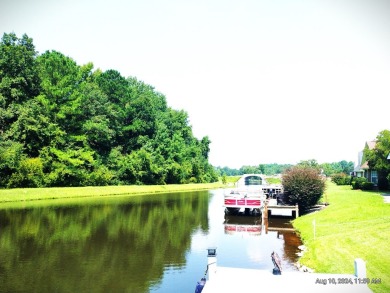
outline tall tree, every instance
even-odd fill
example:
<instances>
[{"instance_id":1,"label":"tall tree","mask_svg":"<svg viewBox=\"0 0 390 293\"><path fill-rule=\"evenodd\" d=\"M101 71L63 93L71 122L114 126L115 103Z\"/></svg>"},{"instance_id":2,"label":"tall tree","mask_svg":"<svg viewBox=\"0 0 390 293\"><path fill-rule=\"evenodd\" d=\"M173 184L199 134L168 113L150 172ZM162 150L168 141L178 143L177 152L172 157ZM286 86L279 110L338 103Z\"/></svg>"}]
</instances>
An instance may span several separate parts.
<instances>
[{"instance_id":1,"label":"tall tree","mask_svg":"<svg viewBox=\"0 0 390 293\"><path fill-rule=\"evenodd\" d=\"M377 135L375 148L371 149L367 148L364 151L364 155L371 169L378 171L378 187L382 189L388 188L389 184L387 177L390 173L390 161L387 159L390 154L390 130L383 130Z\"/></svg>"},{"instance_id":2,"label":"tall tree","mask_svg":"<svg viewBox=\"0 0 390 293\"><path fill-rule=\"evenodd\" d=\"M20 39L13 33L8 34L4 33L0 45L0 135L7 129L16 118L20 104L38 95L40 90L40 85L38 73L36 66L36 59L37 53L33 44L33 40L25 34Z\"/></svg>"},{"instance_id":3,"label":"tall tree","mask_svg":"<svg viewBox=\"0 0 390 293\"><path fill-rule=\"evenodd\" d=\"M13 173L14 173L18 170L20 163L25 157L23 153L23 144L10 140L3 140L0 135L0 186L4 187L8 185L9 180Z\"/></svg>"},{"instance_id":4,"label":"tall tree","mask_svg":"<svg viewBox=\"0 0 390 293\"><path fill-rule=\"evenodd\" d=\"M7 106L14 102L20 103L39 94L40 87L38 73L36 69L36 59L37 53L33 44L33 40L25 34L20 39L13 33L7 34L5 33L2 38L0 45L0 74L1 78L0 85L0 93L6 100L6 106Z\"/></svg>"},{"instance_id":5,"label":"tall tree","mask_svg":"<svg viewBox=\"0 0 390 293\"><path fill-rule=\"evenodd\" d=\"M95 82L89 82L83 84L80 88L80 114L79 118L81 127L81 133L86 136L86 140L90 147L105 157L110 151L112 147L118 144L116 140L117 132L120 132L118 119L119 111L115 104L111 103L106 94L105 95Z\"/></svg>"},{"instance_id":6,"label":"tall tree","mask_svg":"<svg viewBox=\"0 0 390 293\"><path fill-rule=\"evenodd\" d=\"M0 71L1 75L0 94L0 186L68 186L122 184L140 184L208 182L217 180L216 173L208 161L210 141L207 136L199 140L194 136L185 111L177 111L168 107L165 96L158 92L151 86L133 77L125 78L117 71L111 69L103 73L99 70L93 71L93 63L80 66L71 58L57 51L47 51L38 57L31 40L25 35L19 40L15 34L5 34L0 45Z\"/></svg>"},{"instance_id":7,"label":"tall tree","mask_svg":"<svg viewBox=\"0 0 390 293\"><path fill-rule=\"evenodd\" d=\"M303 160L298 163L297 166L304 167L312 168L317 170L319 173L321 170L321 168L317 161L315 159L312 159L308 160Z\"/></svg>"}]
</instances>

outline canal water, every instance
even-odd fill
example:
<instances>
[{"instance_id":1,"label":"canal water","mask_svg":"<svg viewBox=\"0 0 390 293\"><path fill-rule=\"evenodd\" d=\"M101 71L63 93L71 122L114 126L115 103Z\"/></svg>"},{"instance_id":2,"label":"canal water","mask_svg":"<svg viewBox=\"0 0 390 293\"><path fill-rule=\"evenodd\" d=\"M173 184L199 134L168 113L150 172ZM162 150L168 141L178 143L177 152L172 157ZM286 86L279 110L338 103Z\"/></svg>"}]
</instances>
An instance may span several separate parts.
<instances>
[{"instance_id":1,"label":"canal water","mask_svg":"<svg viewBox=\"0 0 390 293\"><path fill-rule=\"evenodd\" d=\"M207 247L217 247L217 263L221 266L272 270L271 252L275 251L281 257L284 270L295 270L294 264L298 259L296 254L301 243L296 234L285 228L291 228L290 219L271 218L268 223L262 223L261 218L240 216L228 217L224 215L222 190L138 196L117 198L113 197L87 200L51 201L11 207L0 206L0 292L133 292L137 293L150 292L194 292L196 282L204 275L207 264Z\"/></svg>"}]
</instances>

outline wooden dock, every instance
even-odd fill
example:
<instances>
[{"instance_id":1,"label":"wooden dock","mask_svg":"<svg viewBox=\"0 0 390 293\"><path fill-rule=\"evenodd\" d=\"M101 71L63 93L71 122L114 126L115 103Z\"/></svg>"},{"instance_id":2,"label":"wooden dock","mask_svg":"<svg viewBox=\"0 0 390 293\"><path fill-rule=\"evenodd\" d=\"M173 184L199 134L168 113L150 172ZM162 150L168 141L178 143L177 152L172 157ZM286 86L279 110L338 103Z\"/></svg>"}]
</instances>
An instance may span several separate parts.
<instances>
[{"instance_id":1,"label":"wooden dock","mask_svg":"<svg viewBox=\"0 0 390 293\"><path fill-rule=\"evenodd\" d=\"M214 293L261 292L275 292L298 293L313 293L311 292L322 293L328 292L337 293L346 293L350 292L359 293L373 293L366 284L359 284L356 275L346 274L332 274L310 273L296 272L292 271L284 272L280 275L273 275L272 271L249 269L223 267L215 266L214 271L211 272L202 293Z\"/></svg>"},{"instance_id":2,"label":"wooden dock","mask_svg":"<svg viewBox=\"0 0 390 293\"><path fill-rule=\"evenodd\" d=\"M263 218L267 218L272 215L273 216L288 216L293 217L295 213L295 218L299 217L299 206L297 205L277 205L277 203L275 199L270 199L265 203L263 211Z\"/></svg>"}]
</instances>

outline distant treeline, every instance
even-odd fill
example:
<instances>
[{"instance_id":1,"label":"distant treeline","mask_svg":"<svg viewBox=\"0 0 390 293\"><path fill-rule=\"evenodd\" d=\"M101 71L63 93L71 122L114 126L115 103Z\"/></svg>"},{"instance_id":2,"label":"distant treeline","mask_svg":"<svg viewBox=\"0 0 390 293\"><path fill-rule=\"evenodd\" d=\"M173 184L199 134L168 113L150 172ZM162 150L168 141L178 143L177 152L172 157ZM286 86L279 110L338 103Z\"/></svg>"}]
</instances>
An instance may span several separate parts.
<instances>
[{"instance_id":1,"label":"distant treeline","mask_svg":"<svg viewBox=\"0 0 390 293\"><path fill-rule=\"evenodd\" d=\"M231 176L236 176L246 174L259 174L272 175L281 174L287 169L294 165L288 164L278 164L274 163L272 164L260 164L256 166L243 166L239 169L237 169L226 167L217 167L218 174L222 175ZM328 176L341 173L348 174L353 171L354 167L354 162L348 162L344 160L339 162L318 164L316 160L306 160L304 161L300 161L297 165L305 166L309 166L317 169L321 173Z\"/></svg>"},{"instance_id":2,"label":"distant treeline","mask_svg":"<svg viewBox=\"0 0 390 293\"><path fill-rule=\"evenodd\" d=\"M208 162L210 139L206 136L199 140L194 136L185 111L172 109L167 104L165 96L152 87L133 77L124 78L118 71L112 70L103 71L93 69L92 62L81 66L72 59L56 51L47 51L40 55L35 50L33 40L26 35L19 38L13 33L3 35L0 46L0 187L78 186L124 184L157 184L203 182L215 182L218 178L216 170Z\"/></svg>"}]
</instances>

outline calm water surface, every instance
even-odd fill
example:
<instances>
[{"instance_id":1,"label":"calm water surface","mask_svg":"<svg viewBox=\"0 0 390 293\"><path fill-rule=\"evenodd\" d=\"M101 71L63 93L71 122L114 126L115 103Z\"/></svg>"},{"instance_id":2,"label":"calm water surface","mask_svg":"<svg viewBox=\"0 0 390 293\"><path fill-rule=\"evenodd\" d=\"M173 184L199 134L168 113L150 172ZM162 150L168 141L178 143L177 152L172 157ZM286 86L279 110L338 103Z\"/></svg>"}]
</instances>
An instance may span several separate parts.
<instances>
[{"instance_id":1,"label":"calm water surface","mask_svg":"<svg viewBox=\"0 0 390 293\"><path fill-rule=\"evenodd\" d=\"M279 229L291 227L287 219L270 219L267 226L257 217L225 217L223 207L223 190L181 193L123 198L107 198L91 201L81 201L58 205L52 200L49 205L29 207L0 209L0 292L168 292L193 292L197 281L204 275L207 263L207 247L216 246L218 265L235 267L265 269L272 270L273 266L270 256L273 250L282 258L284 270L295 270L293 263L297 261L296 253L301 242L295 233Z\"/></svg>"}]
</instances>

